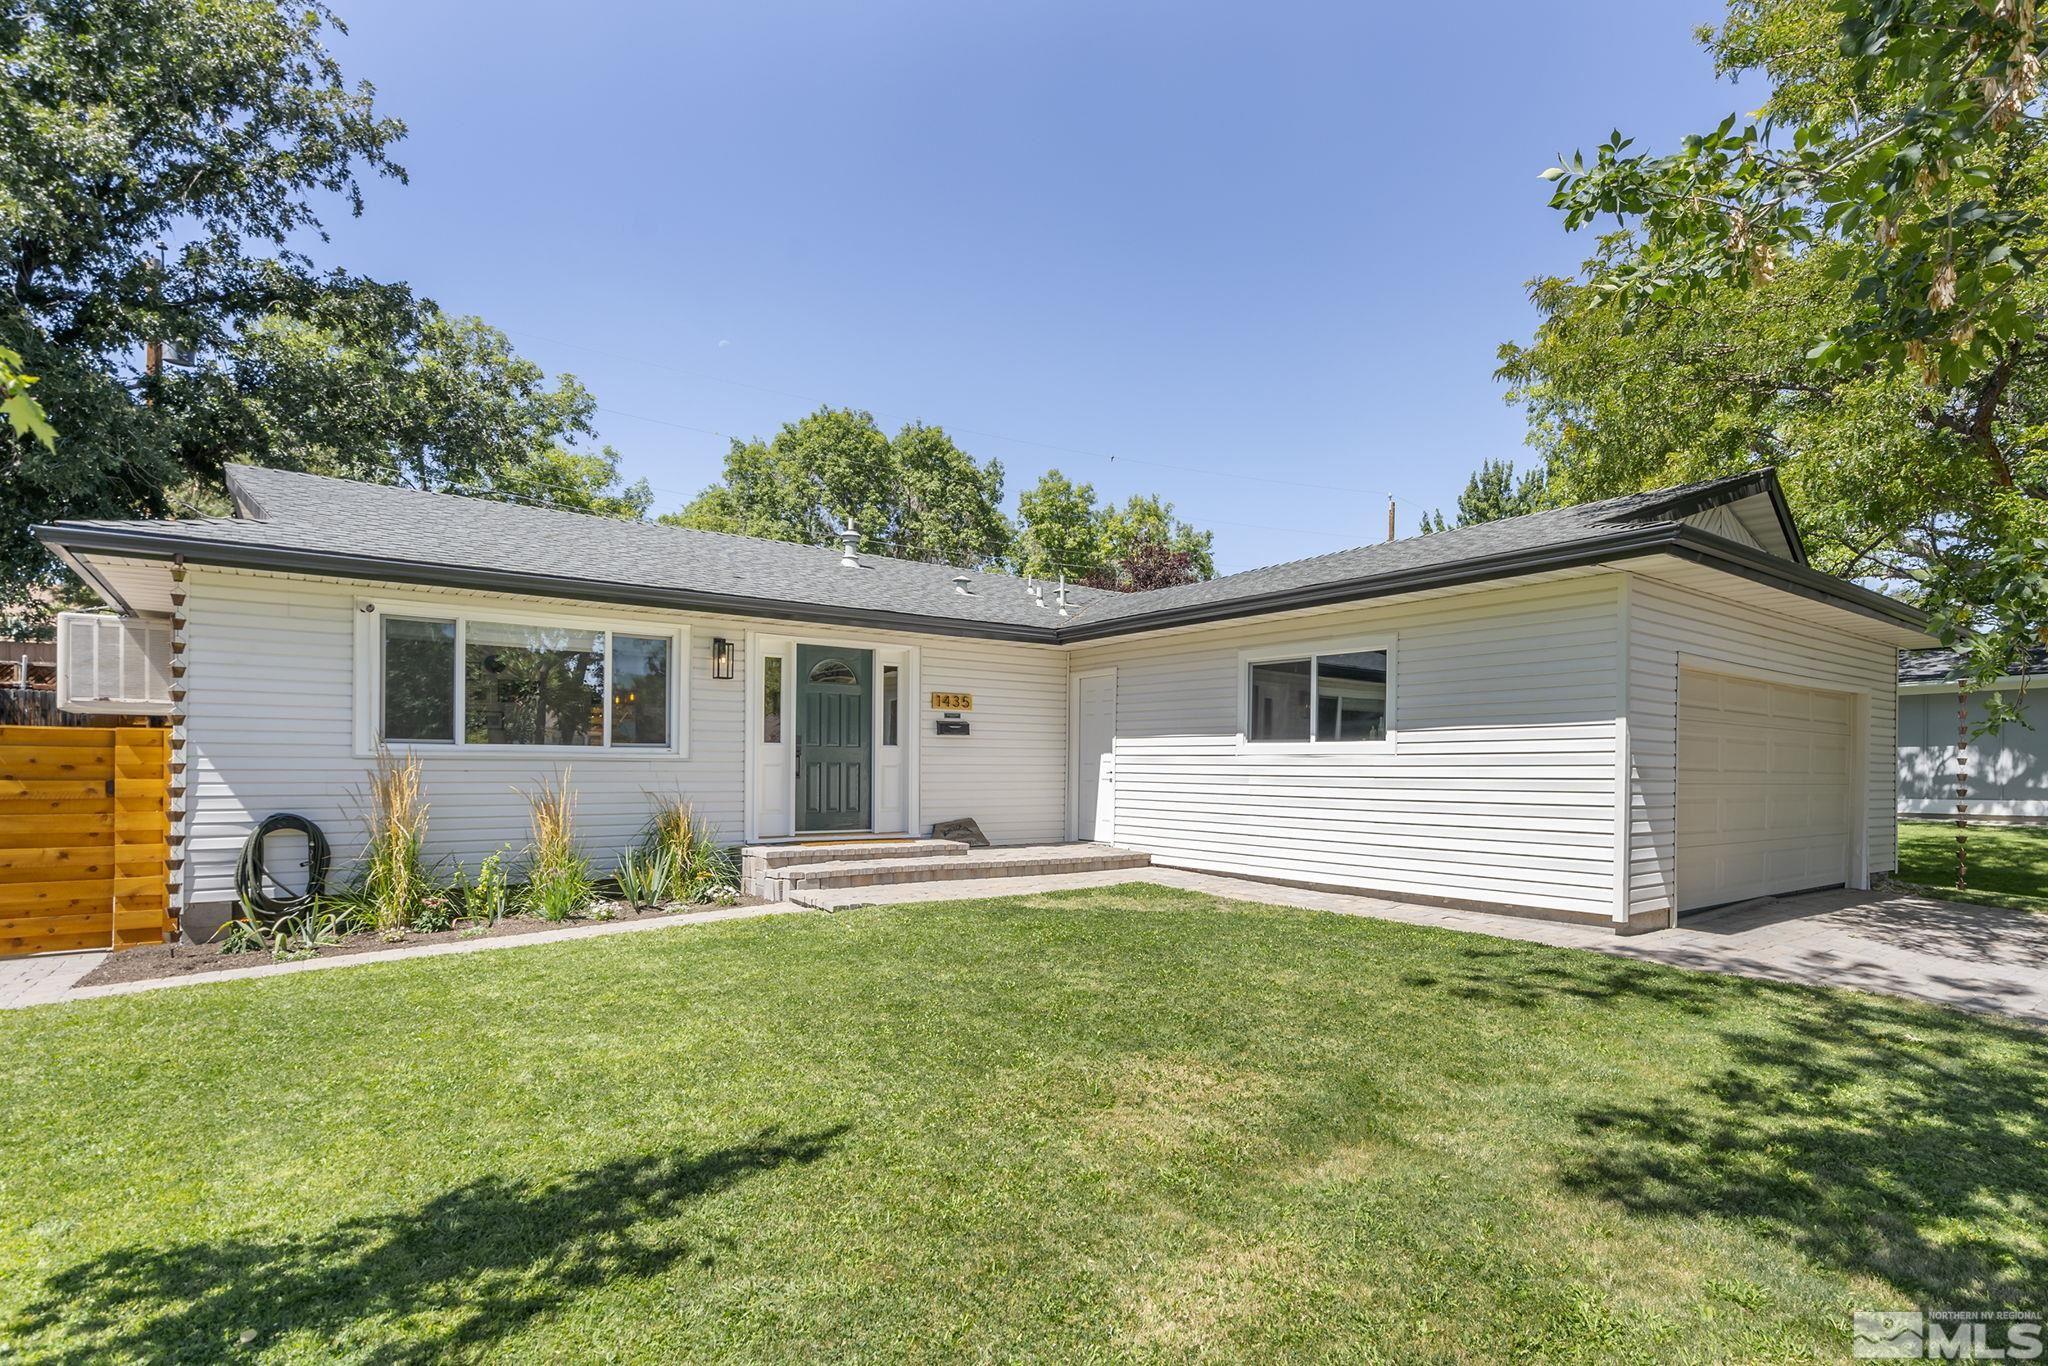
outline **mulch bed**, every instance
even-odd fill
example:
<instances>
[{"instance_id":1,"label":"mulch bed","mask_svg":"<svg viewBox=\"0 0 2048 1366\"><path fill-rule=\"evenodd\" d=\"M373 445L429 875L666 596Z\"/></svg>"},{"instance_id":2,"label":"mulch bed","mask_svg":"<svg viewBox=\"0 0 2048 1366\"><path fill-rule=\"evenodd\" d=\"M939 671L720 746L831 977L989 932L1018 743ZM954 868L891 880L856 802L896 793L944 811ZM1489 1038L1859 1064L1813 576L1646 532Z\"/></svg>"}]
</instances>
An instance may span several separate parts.
<instances>
[{"instance_id":1,"label":"mulch bed","mask_svg":"<svg viewBox=\"0 0 2048 1366\"><path fill-rule=\"evenodd\" d=\"M507 917L488 927L457 929L427 933L409 932L391 940L376 932L358 932L303 958L274 959L267 951L224 953L219 943L191 944L182 942L123 950L112 954L74 985L82 987L176 977L264 965L277 961L308 961L451 942L515 937L543 931L672 918L716 908L711 904L637 910L623 903L608 903L609 918L589 918L560 922L528 917ZM759 898L741 897L725 905L747 906L763 904Z\"/></svg>"}]
</instances>

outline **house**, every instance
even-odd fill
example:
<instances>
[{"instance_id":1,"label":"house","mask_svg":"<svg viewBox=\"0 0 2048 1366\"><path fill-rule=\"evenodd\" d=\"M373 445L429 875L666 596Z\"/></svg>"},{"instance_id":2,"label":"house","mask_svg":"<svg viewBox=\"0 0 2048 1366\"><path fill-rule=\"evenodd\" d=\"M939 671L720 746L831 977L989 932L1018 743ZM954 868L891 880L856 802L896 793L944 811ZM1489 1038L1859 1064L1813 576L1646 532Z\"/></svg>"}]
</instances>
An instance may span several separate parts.
<instances>
[{"instance_id":1,"label":"house","mask_svg":"<svg viewBox=\"0 0 2048 1366\"><path fill-rule=\"evenodd\" d=\"M238 852L257 821L280 810L313 817L345 860L360 835L356 799L382 745L422 755L436 849L470 860L524 836L523 785L570 765L585 842L599 855L633 841L654 790L686 792L729 838L749 843L924 832L938 819L972 816L997 845L1107 840L1164 864L1309 885L1366 889L1643 931L1671 924L1677 913L1776 892L1869 881L1894 866L1897 649L1931 642L1913 608L1810 568L1776 480L1768 471L1348 550L1181 587L1124 596L836 550L625 522L240 466L228 472L235 516L158 522L64 522L35 533L120 613L171 616L176 644L177 893L190 926L228 913Z\"/></svg>"},{"instance_id":2,"label":"house","mask_svg":"<svg viewBox=\"0 0 2048 1366\"><path fill-rule=\"evenodd\" d=\"M2036 647L2017 673L2002 677L1965 695L1959 695L1960 661L1952 650L1909 651L1900 658L1899 679L1898 815L1952 818L1958 804L1958 772L1964 776L1962 802L1972 819L2020 822L2048 821L2048 740L2037 714L2030 713L2032 689L2048 682L2048 648ZM1971 735L1986 719L1986 692L1999 692L2032 726L2008 723L1993 735Z\"/></svg>"}]
</instances>

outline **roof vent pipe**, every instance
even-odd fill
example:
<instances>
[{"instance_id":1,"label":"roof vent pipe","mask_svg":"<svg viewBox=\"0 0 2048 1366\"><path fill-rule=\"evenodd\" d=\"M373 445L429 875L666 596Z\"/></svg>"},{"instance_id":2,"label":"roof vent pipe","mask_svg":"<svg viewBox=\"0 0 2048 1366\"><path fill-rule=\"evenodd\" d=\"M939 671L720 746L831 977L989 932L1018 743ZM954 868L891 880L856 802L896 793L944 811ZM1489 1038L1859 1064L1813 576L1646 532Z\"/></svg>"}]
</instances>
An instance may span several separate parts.
<instances>
[{"instance_id":1,"label":"roof vent pipe","mask_svg":"<svg viewBox=\"0 0 2048 1366\"><path fill-rule=\"evenodd\" d=\"M1046 606L1043 595L1043 587L1033 579L1027 578L1027 594L1031 599L1034 606L1042 610Z\"/></svg>"},{"instance_id":2,"label":"roof vent pipe","mask_svg":"<svg viewBox=\"0 0 2048 1366\"><path fill-rule=\"evenodd\" d=\"M859 533L850 523L838 533L842 544L841 567L856 568L861 567L857 555Z\"/></svg>"},{"instance_id":3,"label":"roof vent pipe","mask_svg":"<svg viewBox=\"0 0 2048 1366\"><path fill-rule=\"evenodd\" d=\"M952 580L956 593L964 596L971 595L970 585L972 581L970 576L964 572L954 575Z\"/></svg>"},{"instance_id":4,"label":"roof vent pipe","mask_svg":"<svg viewBox=\"0 0 2048 1366\"><path fill-rule=\"evenodd\" d=\"M1056 591L1056 599L1060 616L1065 617L1070 615L1067 593L1067 586L1063 570L1059 576Z\"/></svg>"}]
</instances>

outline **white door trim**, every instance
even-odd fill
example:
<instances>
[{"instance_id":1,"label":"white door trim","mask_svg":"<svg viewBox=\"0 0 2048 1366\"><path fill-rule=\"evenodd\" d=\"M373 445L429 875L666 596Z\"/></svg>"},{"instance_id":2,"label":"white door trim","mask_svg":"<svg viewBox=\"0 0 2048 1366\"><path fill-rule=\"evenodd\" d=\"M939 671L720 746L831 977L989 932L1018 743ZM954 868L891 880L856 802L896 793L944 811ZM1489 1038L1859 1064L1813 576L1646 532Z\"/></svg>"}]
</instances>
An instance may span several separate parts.
<instances>
[{"instance_id":1,"label":"white door trim","mask_svg":"<svg viewBox=\"0 0 2048 1366\"><path fill-rule=\"evenodd\" d=\"M1080 747L1081 739L1080 716L1081 685L1085 680L1107 676L1112 682L1113 703L1115 698L1116 666L1107 667L1069 673L1069 733L1067 810L1065 828L1069 841L1081 838L1078 828L1080 777ZM1113 802L1108 817L1110 833L1108 842L1113 842L1115 834L1115 813ZM1113 764L1115 749L1115 725L1113 720L1109 756Z\"/></svg>"},{"instance_id":2,"label":"white door trim","mask_svg":"<svg viewBox=\"0 0 2048 1366\"><path fill-rule=\"evenodd\" d=\"M798 629L767 631L750 628L745 635L744 676L746 689L743 786L745 843L760 841L757 793L763 714L759 663L765 653L785 656L783 710L785 737L793 723L795 645L801 644L872 651L874 739L877 755L881 747L882 655L902 656L888 661L900 666L899 734L902 756L906 831L915 835L920 829L921 713L915 702L920 695L921 646L900 637L862 633L814 633ZM773 838L792 841L803 836L795 831L797 771L793 761L785 765L788 790L785 794L793 833ZM879 792L870 792L871 815L879 810ZM878 781L880 763L871 763L871 782Z\"/></svg>"}]
</instances>

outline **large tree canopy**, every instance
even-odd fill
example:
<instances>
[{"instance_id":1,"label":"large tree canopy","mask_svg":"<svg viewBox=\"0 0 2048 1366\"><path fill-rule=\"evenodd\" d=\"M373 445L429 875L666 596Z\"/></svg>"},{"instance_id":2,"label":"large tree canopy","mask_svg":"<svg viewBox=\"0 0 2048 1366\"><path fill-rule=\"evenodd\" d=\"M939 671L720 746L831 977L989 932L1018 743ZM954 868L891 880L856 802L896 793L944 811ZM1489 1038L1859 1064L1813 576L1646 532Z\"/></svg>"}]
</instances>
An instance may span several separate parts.
<instances>
[{"instance_id":1,"label":"large tree canopy","mask_svg":"<svg viewBox=\"0 0 2048 1366\"><path fill-rule=\"evenodd\" d=\"M1550 458L1556 498L1594 496L1690 476L1778 463L1830 569L1884 578L1929 607L1969 652L1977 675L1995 674L2048 627L2048 458L2043 445L2048 303L2041 276L2048 169L2038 77L2048 25L2031 0L1732 0L1725 23L1702 35L1723 71L1761 77L1769 90L1753 122L1730 119L1661 156L1639 153L1618 133L1589 157L1577 154L1545 173L1568 227L1615 221L1579 279L1534 286L1546 318L1531 346L1504 349L1503 372L1532 413L1534 439Z\"/></svg>"},{"instance_id":2,"label":"large tree canopy","mask_svg":"<svg viewBox=\"0 0 2048 1366\"><path fill-rule=\"evenodd\" d=\"M672 525L819 545L835 544L840 530L851 525L867 549L904 558L979 567L999 562L1008 551L1012 529L1002 511L1003 469L999 461L978 462L954 443L941 428L913 423L889 438L869 413L860 410L825 408L784 426L771 441L734 441L727 455L723 477L679 512L660 519Z\"/></svg>"},{"instance_id":3,"label":"large tree canopy","mask_svg":"<svg viewBox=\"0 0 2048 1366\"><path fill-rule=\"evenodd\" d=\"M342 26L319 0L132 0L118 4L49 0L0 0L0 349L17 353L59 438L54 449L17 431L0 432L0 616L12 605L16 627L32 624L60 572L26 534L33 523L64 517L157 515L219 506L219 469L237 459L630 512L646 503L639 490L616 491L612 455L572 449L589 431L590 398L569 379L552 388L493 331L471 320L450 319L406 290L319 268L296 244L320 238L322 203L362 211L365 178L405 176L389 155L404 125L378 112L368 84L348 84L325 43ZM199 363L148 373L142 361L150 341L196 356Z\"/></svg>"}]
</instances>

